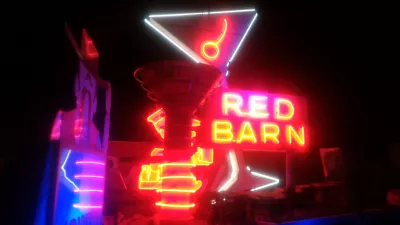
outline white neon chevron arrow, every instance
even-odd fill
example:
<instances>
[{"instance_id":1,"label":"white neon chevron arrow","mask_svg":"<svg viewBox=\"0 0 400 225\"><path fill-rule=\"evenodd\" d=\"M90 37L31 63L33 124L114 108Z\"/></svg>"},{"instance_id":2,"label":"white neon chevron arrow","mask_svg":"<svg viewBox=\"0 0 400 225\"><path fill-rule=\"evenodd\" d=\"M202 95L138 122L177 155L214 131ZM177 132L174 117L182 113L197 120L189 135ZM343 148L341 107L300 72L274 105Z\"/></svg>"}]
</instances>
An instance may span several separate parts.
<instances>
[{"instance_id":1,"label":"white neon chevron arrow","mask_svg":"<svg viewBox=\"0 0 400 225\"><path fill-rule=\"evenodd\" d=\"M249 166L246 166L243 157L243 151L237 151L231 150L228 154L229 176L223 179L217 192L230 191L257 191L262 190L275 185L279 184L279 179L262 173L256 172L251 170ZM238 152L239 154L235 153Z\"/></svg>"}]
</instances>

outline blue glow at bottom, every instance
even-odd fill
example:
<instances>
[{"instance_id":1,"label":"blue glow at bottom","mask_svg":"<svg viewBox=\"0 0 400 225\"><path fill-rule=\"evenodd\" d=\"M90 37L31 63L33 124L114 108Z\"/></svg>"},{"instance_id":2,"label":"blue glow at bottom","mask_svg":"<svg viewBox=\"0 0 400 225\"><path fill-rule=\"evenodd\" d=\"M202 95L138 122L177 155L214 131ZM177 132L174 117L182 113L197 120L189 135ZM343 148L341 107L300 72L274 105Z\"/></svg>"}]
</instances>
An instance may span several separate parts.
<instances>
[{"instance_id":1,"label":"blue glow at bottom","mask_svg":"<svg viewBox=\"0 0 400 225\"><path fill-rule=\"evenodd\" d=\"M55 225L66 225L81 224L102 225L102 209L80 209L72 207L74 204L91 205L103 205L103 193L84 193L74 192L77 188L81 189L89 189L104 190L104 179L90 180L75 179L73 175L82 174L91 174L104 176L106 167L97 165L77 165L76 162L81 160L106 162L105 161L104 157L88 153L81 152L68 149L62 149L59 163L60 167L64 165L64 171L60 168L58 173L57 190L57 196L55 214Z\"/></svg>"}]
</instances>

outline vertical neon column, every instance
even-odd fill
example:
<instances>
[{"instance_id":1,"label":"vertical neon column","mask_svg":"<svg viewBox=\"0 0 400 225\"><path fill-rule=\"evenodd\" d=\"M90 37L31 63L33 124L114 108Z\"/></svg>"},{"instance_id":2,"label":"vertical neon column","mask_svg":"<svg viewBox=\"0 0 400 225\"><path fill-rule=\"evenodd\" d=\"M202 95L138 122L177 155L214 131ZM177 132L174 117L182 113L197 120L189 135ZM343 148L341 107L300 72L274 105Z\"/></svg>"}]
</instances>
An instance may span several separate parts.
<instances>
[{"instance_id":1,"label":"vertical neon column","mask_svg":"<svg viewBox=\"0 0 400 225\"><path fill-rule=\"evenodd\" d=\"M191 146L192 140L192 126L193 114L208 94L216 85L219 81L221 77L219 70L209 65L201 64L195 64L183 61L163 61L149 64L135 71L134 76L141 83L143 88L147 91L150 99L155 100L165 111L164 151L163 162L160 170L161 187L158 191L162 200L155 204L161 207L159 216L160 222L165 221L169 223L185 220L190 218L189 210L195 205L191 202L191 194L195 192L201 185L201 181L197 181L190 170L195 166L191 161L191 157L197 150Z\"/></svg>"}]
</instances>

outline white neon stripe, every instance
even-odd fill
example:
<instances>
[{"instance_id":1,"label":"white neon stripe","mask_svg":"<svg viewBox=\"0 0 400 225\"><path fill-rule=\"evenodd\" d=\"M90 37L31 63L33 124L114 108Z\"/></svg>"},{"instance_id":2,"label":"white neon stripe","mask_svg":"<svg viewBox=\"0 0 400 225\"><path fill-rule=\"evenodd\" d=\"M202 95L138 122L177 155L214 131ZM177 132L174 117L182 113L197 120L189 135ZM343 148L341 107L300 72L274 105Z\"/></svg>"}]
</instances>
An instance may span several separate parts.
<instances>
[{"instance_id":1,"label":"white neon stripe","mask_svg":"<svg viewBox=\"0 0 400 225\"><path fill-rule=\"evenodd\" d=\"M237 161L237 159L235 153L231 151L230 153L229 151L229 160L231 168L231 174L229 180L224 183L220 188L217 192L226 191L237 181L239 172L239 167Z\"/></svg>"},{"instance_id":2,"label":"white neon stripe","mask_svg":"<svg viewBox=\"0 0 400 225\"><path fill-rule=\"evenodd\" d=\"M280 182L279 179L263 174L251 171L250 173L254 176L260 177L265 179L272 180L273 180L273 182L251 189L251 191L255 191L269 187L273 185L275 185L279 183ZM250 168L247 169L250 170Z\"/></svg>"},{"instance_id":3,"label":"white neon stripe","mask_svg":"<svg viewBox=\"0 0 400 225\"><path fill-rule=\"evenodd\" d=\"M215 14L234 13L239 13L248 12L252 12L257 11L254 9L243 9L239 10L232 10L214 11L195 12L191 13L179 13L163 14L159 14L149 15L149 18L154 18L171 17L190 16L207 15L211 14Z\"/></svg>"},{"instance_id":4,"label":"white neon stripe","mask_svg":"<svg viewBox=\"0 0 400 225\"><path fill-rule=\"evenodd\" d=\"M253 9L244 9L240 10L233 10L217 11L212 11L208 14L218 14L231 13L235 13L250 12L254 12L257 10Z\"/></svg>"},{"instance_id":5,"label":"white neon stripe","mask_svg":"<svg viewBox=\"0 0 400 225\"><path fill-rule=\"evenodd\" d=\"M176 47L188 56L194 61L197 63L201 62L207 64L209 64L208 63L199 57L194 53L187 47L175 37L155 21L151 19L149 20L145 19L144 22L156 31L162 36L166 39Z\"/></svg>"},{"instance_id":6,"label":"white neon stripe","mask_svg":"<svg viewBox=\"0 0 400 225\"><path fill-rule=\"evenodd\" d=\"M248 27L240 42L239 43L230 59L229 60L227 64L227 67L231 61L232 62L237 53L241 46L249 31L253 25L258 15L257 13L256 13Z\"/></svg>"},{"instance_id":7,"label":"white neon stripe","mask_svg":"<svg viewBox=\"0 0 400 225\"><path fill-rule=\"evenodd\" d=\"M61 167L61 169L63 172L64 178L70 183L78 190L79 190L78 186L71 180L68 178L65 168L64 168L69 158L71 151L72 150L69 150L65 159Z\"/></svg>"}]
</instances>

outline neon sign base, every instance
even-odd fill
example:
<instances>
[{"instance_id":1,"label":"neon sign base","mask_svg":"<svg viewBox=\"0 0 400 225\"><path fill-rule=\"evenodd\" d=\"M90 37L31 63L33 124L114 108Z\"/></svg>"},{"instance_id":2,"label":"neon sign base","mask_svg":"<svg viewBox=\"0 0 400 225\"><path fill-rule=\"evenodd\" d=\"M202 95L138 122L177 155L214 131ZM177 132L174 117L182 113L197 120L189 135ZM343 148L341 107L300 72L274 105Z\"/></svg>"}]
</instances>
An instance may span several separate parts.
<instances>
[{"instance_id":1,"label":"neon sign base","mask_svg":"<svg viewBox=\"0 0 400 225\"><path fill-rule=\"evenodd\" d=\"M135 71L134 76L148 93L149 98L155 100L164 109L166 119L165 122L165 132L163 160L165 161L161 175L161 180L165 177L174 177L170 174L184 174L179 176L187 178L191 174L187 164L194 152L191 152L192 119L194 113L211 91L221 79L222 75L219 70L212 66L204 64L195 64L184 61L162 61L149 63ZM161 183L162 189L160 193L161 201L156 203L156 206L160 207L160 214L157 215L158 224L188 224L190 219L190 209L195 206L190 200L190 195L197 190L190 187L189 182L183 181L175 177L167 179ZM194 191L188 191L189 188Z\"/></svg>"}]
</instances>

